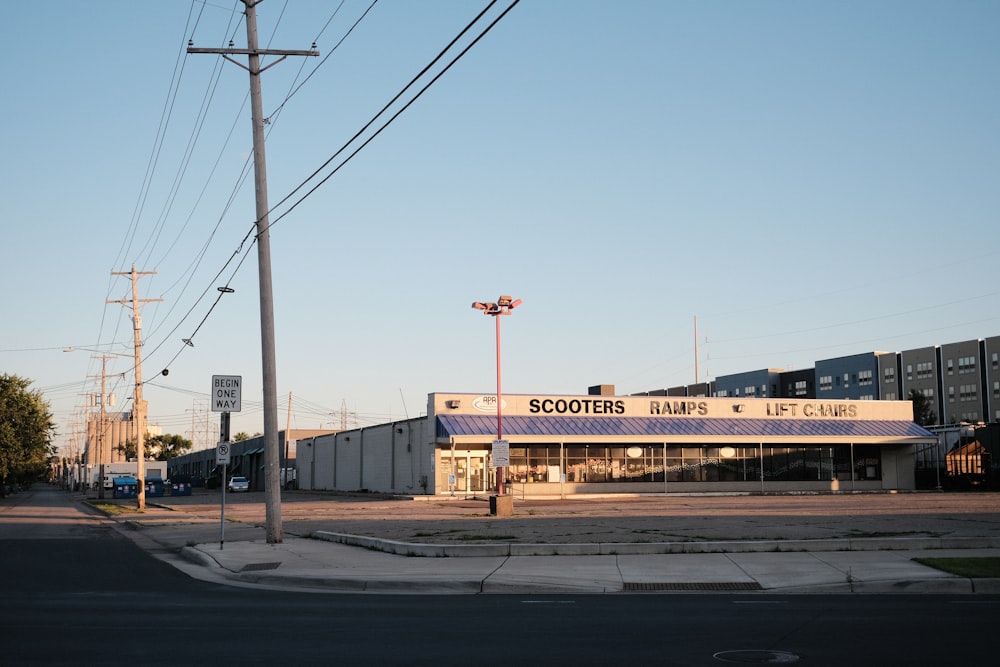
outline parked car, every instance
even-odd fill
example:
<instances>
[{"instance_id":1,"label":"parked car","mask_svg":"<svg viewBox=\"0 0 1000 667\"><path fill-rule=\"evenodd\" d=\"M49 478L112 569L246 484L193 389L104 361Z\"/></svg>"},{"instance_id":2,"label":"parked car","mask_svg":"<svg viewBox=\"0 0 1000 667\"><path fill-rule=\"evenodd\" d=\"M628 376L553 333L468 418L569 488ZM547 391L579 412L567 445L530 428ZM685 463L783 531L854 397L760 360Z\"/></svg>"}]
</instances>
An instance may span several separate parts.
<instances>
[{"instance_id":1,"label":"parked car","mask_svg":"<svg viewBox=\"0 0 1000 667\"><path fill-rule=\"evenodd\" d=\"M228 489L232 492L245 491L249 491L249 482L246 477L236 476L231 479L228 485Z\"/></svg>"}]
</instances>

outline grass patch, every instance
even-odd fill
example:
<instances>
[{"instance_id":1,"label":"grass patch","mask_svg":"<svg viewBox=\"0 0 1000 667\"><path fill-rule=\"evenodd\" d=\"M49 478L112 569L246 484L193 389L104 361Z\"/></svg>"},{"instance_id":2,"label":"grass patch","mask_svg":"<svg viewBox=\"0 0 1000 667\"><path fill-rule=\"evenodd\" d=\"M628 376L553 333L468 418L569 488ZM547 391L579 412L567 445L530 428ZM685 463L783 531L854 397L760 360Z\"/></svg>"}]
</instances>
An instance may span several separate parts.
<instances>
[{"instance_id":1,"label":"grass patch","mask_svg":"<svg viewBox=\"0 0 1000 667\"><path fill-rule=\"evenodd\" d=\"M99 502L94 502L90 504L96 509L108 515L141 513L135 506L129 505L128 506L115 503Z\"/></svg>"},{"instance_id":2,"label":"grass patch","mask_svg":"<svg viewBox=\"0 0 1000 667\"><path fill-rule=\"evenodd\" d=\"M927 566L960 576L971 578L1000 578L1000 557L920 557L913 560Z\"/></svg>"}]
</instances>

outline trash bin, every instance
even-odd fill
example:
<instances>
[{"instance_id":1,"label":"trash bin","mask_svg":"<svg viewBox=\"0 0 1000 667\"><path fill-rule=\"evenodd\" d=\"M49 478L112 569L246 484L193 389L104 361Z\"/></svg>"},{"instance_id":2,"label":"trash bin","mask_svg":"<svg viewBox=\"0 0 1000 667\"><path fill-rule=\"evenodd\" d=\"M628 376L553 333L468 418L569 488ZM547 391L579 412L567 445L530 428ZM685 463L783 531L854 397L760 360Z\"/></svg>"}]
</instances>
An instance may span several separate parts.
<instances>
[{"instance_id":1,"label":"trash bin","mask_svg":"<svg viewBox=\"0 0 1000 667\"><path fill-rule=\"evenodd\" d=\"M164 483L161 477L147 477L145 480L145 494L149 497L162 497L164 494Z\"/></svg>"},{"instance_id":2,"label":"trash bin","mask_svg":"<svg viewBox=\"0 0 1000 667\"><path fill-rule=\"evenodd\" d=\"M170 492L172 496L188 496L192 495L192 484L188 482L181 482L172 482Z\"/></svg>"},{"instance_id":3,"label":"trash bin","mask_svg":"<svg viewBox=\"0 0 1000 667\"><path fill-rule=\"evenodd\" d=\"M138 482L135 478L123 477L113 478L113 498L119 499L122 498L136 498L138 495Z\"/></svg>"}]
</instances>

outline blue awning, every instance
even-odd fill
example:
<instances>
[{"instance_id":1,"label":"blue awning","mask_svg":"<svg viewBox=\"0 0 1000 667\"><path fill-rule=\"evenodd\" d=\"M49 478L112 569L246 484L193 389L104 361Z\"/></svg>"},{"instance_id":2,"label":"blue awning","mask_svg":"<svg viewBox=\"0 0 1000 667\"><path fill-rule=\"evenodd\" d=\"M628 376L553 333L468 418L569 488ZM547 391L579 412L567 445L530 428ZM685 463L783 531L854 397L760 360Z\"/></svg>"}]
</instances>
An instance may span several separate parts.
<instances>
[{"instance_id":1,"label":"blue awning","mask_svg":"<svg viewBox=\"0 0 1000 667\"><path fill-rule=\"evenodd\" d=\"M590 438L629 438L637 442L759 441L794 440L801 444L843 443L859 441L914 444L936 442L936 435L911 421L846 420L826 419L786 419L590 416L530 416L512 415L502 417L503 437L526 441L549 442L562 439L580 441ZM467 439L481 438L486 442L496 437L497 419L492 415L448 415L437 415L436 436L440 440L455 437Z\"/></svg>"}]
</instances>

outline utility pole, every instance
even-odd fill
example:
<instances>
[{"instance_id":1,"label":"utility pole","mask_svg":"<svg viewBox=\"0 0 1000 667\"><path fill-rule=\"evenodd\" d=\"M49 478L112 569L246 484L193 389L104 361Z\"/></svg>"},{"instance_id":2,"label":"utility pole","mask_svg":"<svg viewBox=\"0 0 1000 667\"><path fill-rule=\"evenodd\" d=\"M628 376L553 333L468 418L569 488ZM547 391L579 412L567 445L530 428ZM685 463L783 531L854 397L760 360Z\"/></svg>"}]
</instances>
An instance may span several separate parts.
<instances>
[{"instance_id":1,"label":"utility pole","mask_svg":"<svg viewBox=\"0 0 1000 667\"><path fill-rule=\"evenodd\" d=\"M288 482L287 476L288 472L289 442L291 431L292 403L293 394L290 390L288 400L288 407L286 421L286 427L284 437L284 448L281 465L281 469L282 485L287 488Z\"/></svg>"},{"instance_id":2,"label":"utility pole","mask_svg":"<svg viewBox=\"0 0 1000 667\"><path fill-rule=\"evenodd\" d=\"M98 499L104 500L105 496L104 484L106 451L109 462L111 458L107 438L109 429L106 410L107 401L106 376L106 362L110 357L119 355L101 355L102 365L99 404L98 422L93 430L96 438L96 462L99 482L98 487ZM90 394L87 405L92 407L94 395ZM90 430L88 425L87 433L89 437ZM88 416L88 423L91 421Z\"/></svg>"},{"instance_id":3,"label":"utility pole","mask_svg":"<svg viewBox=\"0 0 1000 667\"><path fill-rule=\"evenodd\" d=\"M271 271L264 129L260 76L262 72L290 55L319 56L314 44L312 50L275 50L258 48L256 5L264 0L242 0L246 8L247 49L208 49L196 48L189 42L188 53L220 54L225 59L248 71L250 78L250 88L255 180L256 216L262 358L262 373L264 416L266 540L270 544L282 542L279 467L279 452L273 298ZM262 68L259 61L262 55L280 56L279 60ZM230 57L232 55L247 55L249 62L246 66Z\"/></svg>"},{"instance_id":4,"label":"utility pole","mask_svg":"<svg viewBox=\"0 0 1000 667\"><path fill-rule=\"evenodd\" d=\"M138 299L138 276L143 275L152 275L156 272L138 272L133 264L130 272L112 272L112 275L123 275L130 276L132 287L132 300L107 300L107 303L119 303L125 305L131 304L134 336L134 348L135 382L133 400L133 425L135 429L137 465L137 479L138 485L137 506L139 510L145 510L144 449L144 439L146 427L146 407L142 394L141 349L141 316L139 312L139 304L162 301L162 298L148 299Z\"/></svg>"},{"instance_id":5,"label":"utility pole","mask_svg":"<svg viewBox=\"0 0 1000 667\"><path fill-rule=\"evenodd\" d=\"M106 366L107 356L102 356L101 390L100 399L100 411L98 439L98 468L99 474L98 499L105 499L104 482L104 451L106 447L106 431L107 427L106 420Z\"/></svg>"}]
</instances>

